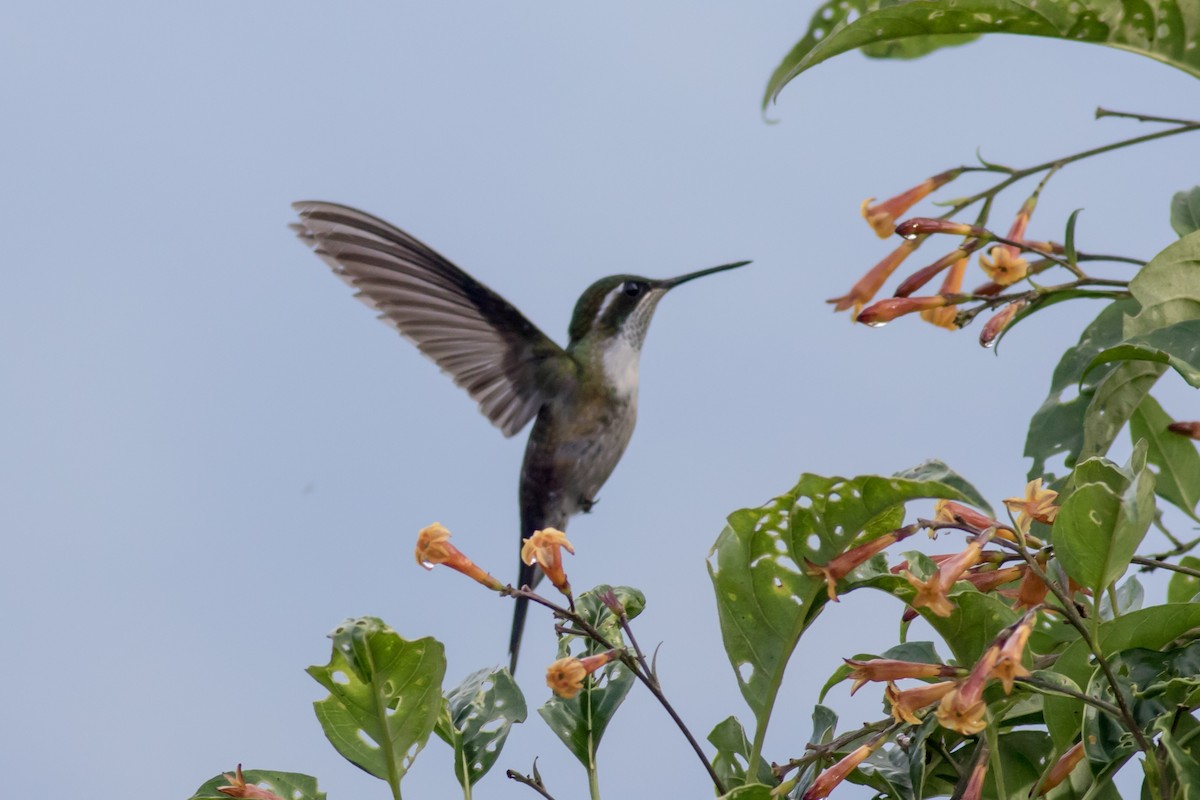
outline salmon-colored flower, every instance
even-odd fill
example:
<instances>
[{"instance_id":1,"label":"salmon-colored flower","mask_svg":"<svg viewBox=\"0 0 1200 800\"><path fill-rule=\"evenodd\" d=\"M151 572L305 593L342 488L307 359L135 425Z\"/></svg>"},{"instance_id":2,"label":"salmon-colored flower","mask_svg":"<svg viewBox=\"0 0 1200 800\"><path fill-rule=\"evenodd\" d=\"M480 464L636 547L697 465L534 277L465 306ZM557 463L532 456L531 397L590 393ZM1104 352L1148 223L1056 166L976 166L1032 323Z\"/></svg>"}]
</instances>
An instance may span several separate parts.
<instances>
[{"instance_id":1,"label":"salmon-colored flower","mask_svg":"<svg viewBox=\"0 0 1200 800\"><path fill-rule=\"evenodd\" d=\"M998 659L1000 648L994 644L986 650L967 677L955 689L944 696L939 704L936 714L939 724L948 729L956 731L964 735L975 735L986 727L986 715L987 707L982 698L982 693Z\"/></svg>"},{"instance_id":2,"label":"salmon-colored flower","mask_svg":"<svg viewBox=\"0 0 1200 800\"><path fill-rule=\"evenodd\" d=\"M980 800L982 796L983 787L989 764L987 758L981 758L975 762L969 779L963 793L959 796L959 800Z\"/></svg>"},{"instance_id":3,"label":"salmon-colored flower","mask_svg":"<svg viewBox=\"0 0 1200 800\"><path fill-rule=\"evenodd\" d=\"M991 592L999 587L1022 578L1027 570L1027 566L1022 564L1003 568L968 572L963 578L968 581L979 591L983 593Z\"/></svg>"},{"instance_id":4,"label":"salmon-colored flower","mask_svg":"<svg viewBox=\"0 0 1200 800\"><path fill-rule=\"evenodd\" d=\"M960 295L935 295L924 297L912 297L890 298L878 301L859 311L856 321L876 328L903 315L956 305L960 298Z\"/></svg>"},{"instance_id":5,"label":"salmon-colored flower","mask_svg":"<svg viewBox=\"0 0 1200 800\"><path fill-rule=\"evenodd\" d=\"M224 778L229 781L229 785L217 787L217 791L228 796L236 798L249 798L253 800L284 800L279 795L264 789L254 784L247 784L244 777L241 764L237 764L235 774L223 774Z\"/></svg>"},{"instance_id":6,"label":"salmon-colored flower","mask_svg":"<svg viewBox=\"0 0 1200 800\"><path fill-rule=\"evenodd\" d=\"M1017 538L1010 527L982 513L962 504L947 500L940 500L935 503L935 515L933 522L952 525L977 534L989 529L994 529L997 537L1015 542ZM1034 537L1027 537L1027 543L1035 547L1041 547L1042 543ZM936 538L936 529L930 528L930 538Z\"/></svg>"},{"instance_id":7,"label":"salmon-colored flower","mask_svg":"<svg viewBox=\"0 0 1200 800\"><path fill-rule=\"evenodd\" d=\"M1044 601L1048 593L1048 585L1031 569L1027 569L1014 595L1016 600L1014 610L1031 609L1040 606ZM1044 571L1047 558L1043 555L1036 560ZM1008 591L1003 593L1009 595Z\"/></svg>"},{"instance_id":8,"label":"salmon-colored flower","mask_svg":"<svg viewBox=\"0 0 1200 800\"><path fill-rule=\"evenodd\" d=\"M1023 497L1012 497L1004 500L1005 505L1012 513L1018 513L1017 525L1023 532L1028 531L1032 520L1036 520L1050 525L1056 517L1059 508L1053 502L1058 496L1057 492L1043 487L1043 478L1037 478L1028 483Z\"/></svg>"},{"instance_id":9,"label":"salmon-colored flower","mask_svg":"<svg viewBox=\"0 0 1200 800\"><path fill-rule=\"evenodd\" d=\"M969 568L980 562L983 546L991 539L991 534L985 533L968 544L964 550L938 565L937 569L929 579L922 581L907 570L901 574L917 592L910 604L914 608L928 608L932 614L943 617L949 617L956 606L948 597L948 592Z\"/></svg>"},{"instance_id":10,"label":"salmon-colored flower","mask_svg":"<svg viewBox=\"0 0 1200 800\"><path fill-rule=\"evenodd\" d=\"M1062 783L1082 760L1084 755L1084 749L1082 741L1075 744L1062 755L1051 769L1046 778L1038 789L1036 795L1043 795Z\"/></svg>"},{"instance_id":11,"label":"salmon-colored flower","mask_svg":"<svg viewBox=\"0 0 1200 800\"><path fill-rule=\"evenodd\" d=\"M889 659L873 659L862 661L851 659L842 659L852 670L848 678L855 680L851 690L851 696L867 682L889 682L906 678L920 678L951 677L959 675L958 668L942 664L935 664Z\"/></svg>"},{"instance_id":12,"label":"salmon-colored flower","mask_svg":"<svg viewBox=\"0 0 1200 800\"><path fill-rule=\"evenodd\" d=\"M1026 307L1027 302L1023 299L1007 304L1004 308L989 319L982 329L979 340L982 347L991 347L999 336L1011 323L1017 314Z\"/></svg>"},{"instance_id":13,"label":"salmon-colored flower","mask_svg":"<svg viewBox=\"0 0 1200 800\"><path fill-rule=\"evenodd\" d=\"M948 268L953 267L968 257L970 253L979 247L979 239L968 239L957 248L929 265L917 271L901 282L894 293L895 297L906 297L921 288L936 276ZM961 287L961 276L959 276L958 285L951 289L944 283L941 293L957 293Z\"/></svg>"},{"instance_id":14,"label":"salmon-colored flower","mask_svg":"<svg viewBox=\"0 0 1200 800\"><path fill-rule=\"evenodd\" d=\"M1172 422L1168 427L1168 431L1194 439L1200 440L1200 421Z\"/></svg>"},{"instance_id":15,"label":"salmon-colored flower","mask_svg":"<svg viewBox=\"0 0 1200 800\"><path fill-rule=\"evenodd\" d=\"M825 301L834 305L834 310L838 312L853 308L854 318L865 304L871 301L896 268L916 249L918 242L906 241L890 253L857 282L846 295Z\"/></svg>"},{"instance_id":16,"label":"salmon-colored flower","mask_svg":"<svg viewBox=\"0 0 1200 800\"><path fill-rule=\"evenodd\" d=\"M1024 652L1037 615L1037 610L1029 610L1016 625L1007 631L996 662L990 676L1001 680L1006 695L1011 693L1016 678L1030 677L1030 671L1023 666Z\"/></svg>"},{"instance_id":17,"label":"salmon-colored flower","mask_svg":"<svg viewBox=\"0 0 1200 800\"><path fill-rule=\"evenodd\" d=\"M474 563L453 545L449 543L450 532L439 523L434 523L419 532L415 553L416 562L429 571L434 565L442 564L459 572L494 590L500 590L504 588L502 583Z\"/></svg>"},{"instance_id":18,"label":"salmon-colored flower","mask_svg":"<svg viewBox=\"0 0 1200 800\"><path fill-rule=\"evenodd\" d=\"M886 737L880 736L871 742L859 747L830 767L821 772L803 795L801 800L820 800L827 797L856 768L877 749L884 742Z\"/></svg>"},{"instance_id":19,"label":"salmon-colored flower","mask_svg":"<svg viewBox=\"0 0 1200 800\"><path fill-rule=\"evenodd\" d=\"M860 210L863 217L873 229L879 238L884 239L890 237L894 231L897 217L907 211L914 205L933 191L957 177L961 173L961 169L952 169L930 178L900 194L876 205L869 205L874 198L864 199Z\"/></svg>"},{"instance_id":20,"label":"salmon-colored flower","mask_svg":"<svg viewBox=\"0 0 1200 800\"><path fill-rule=\"evenodd\" d=\"M582 689L584 679L592 673L615 658L619 651L611 650L582 658L568 657L557 660L548 667L546 675L547 686L558 696L567 699L574 698Z\"/></svg>"},{"instance_id":21,"label":"salmon-colored flower","mask_svg":"<svg viewBox=\"0 0 1200 800\"><path fill-rule=\"evenodd\" d=\"M527 565L537 564L556 588L566 596L571 597L571 589L563 568L562 559L562 549L566 550L572 554L575 552L573 547L562 531L552 528L536 531L524 541L521 553L521 560Z\"/></svg>"},{"instance_id":22,"label":"salmon-colored flower","mask_svg":"<svg viewBox=\"0 0 1200 800\"><path fill-rule=\"evenodd\" d=\"M940 219L916 217L903 221L895 227L895 233L906 238L934 234L946 234L988 238L995 238L988 231L977 226Z\"/></svg>"},{"instance_id":23,"label":"salmon-colored flower","mask_svg":"<svg viewBox=\"0 0 1200 800\"><path fill-rule=\"evenodd\" d=\"M958 313L955 307L946 307L923 311L919 314L923 320L936 326L951 330L957 330L959 326L957 322ZM961 258L951 266L939 290L939 294L946 295L960 293L964 274L969 261L965 258Z\"/></svg>"},{"instance_id":24,"label":"salmon-colored flower","mask_svg":"<svg viewBox=\"0 0 1200 800\"><path fill-rule=\"evenodd\" d=\"M822 566L805 559L806 572L810 575L823 577L826 583L829 600L837 601L836 583L844 578L853 570L889 546L910 536L920 528L916 525L911 525L896 530L848 550Z\"/></svg>"},{"instance_id":25,"label":"salmon-colored flower","mask_svg":"<svg viewBox=\"0 0 1200 800\"><path fill-rule=\"evenodd\" d=\"M951 680L917 687L912 689L898 690L894 684L889 684L885 692L885 697L890 705L892 717L898 722L907 722L911 724L918 724L922 721L916 713L939 701L948 693L956 688L958 682Z\"/></svg>"},{"instance_id":26,"label":"salmon-colored flower","mask_svg":"<svg viewBox=\"0 0 1200 800\"><path fill-rule=\"evenodd\" d=\"M1028 263L1021 255L1021 249L1013 245L1001 244L991 249L988 254L980 254L980 264L984 271L993 282L1003 286L1011 285L1025 277L1028 272ZM1035 192L1022 206L1006 238L1015 242L1023 242L1029 219L1036 205L1037 196Z\"/></svg>"}]
</instances>

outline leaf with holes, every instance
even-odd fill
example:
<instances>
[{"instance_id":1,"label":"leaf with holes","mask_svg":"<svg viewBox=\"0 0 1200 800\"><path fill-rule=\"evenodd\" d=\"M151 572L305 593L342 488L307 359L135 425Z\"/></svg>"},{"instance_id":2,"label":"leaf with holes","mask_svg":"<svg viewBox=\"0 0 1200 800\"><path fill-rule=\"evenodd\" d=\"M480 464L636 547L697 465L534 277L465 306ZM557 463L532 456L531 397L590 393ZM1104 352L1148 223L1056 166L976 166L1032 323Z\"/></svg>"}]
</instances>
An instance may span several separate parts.
<instances>
[{"instance_id":1,"label":"leaf with holes","mask_svg":"<svg viewBox=\"0 0 1200 800\"><path fill-rule=\"evenodd\" d=\"M585 679L580 693L570 699L554 696L539 709L539 714L567 747L586 768L594 769L596 753L606 728L636 679L626 665L618 661L609 664ZM616 647L624 645L618 620L599 598L607 591L613 590L631 620L645 608L645 598L637 589L601 585L579 596L574 610ZM572 648L577 643L582 645L576 657L602 652L604 648L595 641L568 634L559 639L558 653L560 658L572 655Z\"/></svg>"},{"instance_id":2,"label":"leaf with holes","mask_svg":"<svg viewBox=\"0 0 1200 800\"><path fill-rule=\"evenodd\" d=\"M1177 192L1172 198L1170 209L1170 223L1174 231L1181 237L1200 230L1200 185L1189 190Z\"/></svg>"},{"instance_id":3,"label":"leaf with holes","mask_svg":"<svg viewBox=\"0 0 1200 800\"><path fill-rule=\"evenodd\" d=\"M851 479L804 474L795 488L763 507L733 512L709 554L709 570L715 593L724 644L743 695L756 717L755 753L760 752L767 723L789 659L801 636L823 607L827 598L824 578L806 574L800 565L807 560L824 566L856 542L879 537L894 525L897 509L911 499L946 498L969 502L963 492L944 483L878 476L861 476Z\"/></svg>"},{"instance_id":4,"label":"leaf with holes","mask_svg":"<svg viewBox=\"0 0 1200 800\"><path fill-rule=\"evenodd\" d=\"M761 756L757 758L753 770L753 776L747 775L751 747L751 743L741 723L735 717L730 716L715 726L706 739L717 749L712 763L715 771L726 788L734 788L746 785L749 777L751 783L770 784L774 782L774 775L769 764Z\"/></svg>"},{"instance_id":5,"label":"leaf with holes","mask_svg":"<svg viewBox=\"0 0 1200 800\"><path fill-rule=\"evenodd\" d=\"M456 778L463 787L475 786L495 763L513 724L522 723L527 717L526 703L519 688L506 668L480 670L470 675L457 687L446 694L446 703L435 730L439 737L454 749Z\"/></svg>"},{"instance_id":6,"label":"leaf with holes","mask_svg":"<svg viewBox=\"0 0 1200 800\"><path fill-rule=\"evenodd\" d=\"M1139 448L1133 453L1130 471L1133 477L1128 486L1120 492L1103 483L1086 483L1078 486L1064 501L1054 522L1053 535L1056 556L1070 577L1082 586L1092 589L1096 598L1125 572L1157 512L1154 500L1154 475L1145 467L1144 448Z\"/></svg>"},{"instance_id":7,"label":"leaf with holes","mask_svg":"<svg viewBox=\"0 0 1200 800\"><path fill-rule=\"evenodd\" d=\"M1195 509L1200 502L1200 455L1192 441L1169 431L1168 427L1173 421L1152 396L1146 396L1130 420L1130 432L1133 442L1145 441L1147 446L1147 460L1156 470L1155 490L1159 496L1178 507L1194 519L1200 521Z\"/></svg>"},{"instance_id":8,"label":"leaf with holes","mask_svg":"<svg viewBox=\"0 0 1200 800\"><path fill-rule=\"evenodd\" d=\"M943 462L936 459L929 459L913 467L895 473L895 477L916 481L934 481L951 487L959 491L967 500L970 505L983 511L990 516L994 515L993 509L977 488Z\"/></svg>"},{"instance_id":9,"label":"leaf with holes","mask_svg":"<svg viewBox=\"0 0 1200 800\"><path fill-rule=\"evenodd\" d=\"M1137 303L1131 300L1113 302L1104 308L1082 333L1078 343L1064 353L1054 371L1049 394L1031 420L1023 454L1033 459L1028 477L1032 479L1046 475L1048 460L1059 453L1065 454L1067 467L1073 467L1084 445L1084 420L1097 383L1111 371L1111 367L1102 367L1092 372L1082 384L1083 374L1097 353L1121 341L1125 315L1138 309ZM1063 395L1077 387L1079 394L1064 401Z\"/></svg>"},{"instance_id":10,"label":"leaf with holes","mask_svg":"<svg viewBox=\"0 0 1200 800\"><path fill-rule=\"evenodd\" d=\"M858 49L868 49L873 56L909 58L965 42L982 34L999 33L1046 37L1105 45L1145 55L1200 77L1200 52L1192 45L1200 31L1200 14L1191 0L1082 0L1036 4L1017 0L957 0L952 4L941 0L832 0L817 10L803 39L789 52L771 76L764 99L764 107L778 96L783 87L802 72L832 57Z\"/></svg>"},{"instance_id":11,"label":"leaf with holes","mask_svg":"<svg viewBox=\"0 0 1200 800\"><path fill-rule=\"evenodd\" d=\"M1181 603L1154 606L1127 614L1099 625L1096 639L1105 657L1133 648L1161 649L1182 635L1200 626L1200 604ZM1079 738L1083 716L1082 703L1074 698L1049 695L1043 699L1046 724L1058 750L1065 751ZM1087 686L1093 674L1092 654L1086 642L1080 639L1063 650L1054 665L1054 670L1078 686Z\"/></svg>"},{"instance_id":12,"label":"leaf with holes","mask_svg":"<svg viewBox=\"0 0 1200 800\"><path fill-rule=\"evenodd\" d=\"M310 666L306 671L331 694L313 705L326 736L342 756L367 772L386 781L398 797L399 784L434 727L442 707L441 685L446 666L443 645L432 638L406 641L376 617L348 619L330 634L334 646L329 664Z\"/></svg>"},{"instance_id":13,"label":"leaf with holes","mask_svg":"<svg viewBox=\"0 0 1200 800\"><path fill-rule=\"evenodd\" d=\"M317 778L305 774L264 770L246 770L241 774L247 786L252 785L275 795L282 800L326 800L326 794L318 789ZM231 785L231 779L236 773L232 771L216 776L202 785L189 800L229 800L230 796L218 790Z\"/></svg>"}]
</instances>

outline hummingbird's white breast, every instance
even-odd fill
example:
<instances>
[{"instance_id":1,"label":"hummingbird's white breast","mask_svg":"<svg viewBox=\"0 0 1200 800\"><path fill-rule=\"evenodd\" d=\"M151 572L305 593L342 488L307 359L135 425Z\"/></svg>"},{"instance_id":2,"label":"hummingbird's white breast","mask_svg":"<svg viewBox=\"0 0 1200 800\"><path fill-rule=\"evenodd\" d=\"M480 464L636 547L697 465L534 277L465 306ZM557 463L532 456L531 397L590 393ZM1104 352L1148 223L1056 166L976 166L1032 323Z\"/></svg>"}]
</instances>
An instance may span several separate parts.
<instances>
[{"instance_id":1,"label":"hummingbird's white breast","mask_svg":"<svg viewBox=\"0 0 1200 800\"><path fill-rule=\"evenodd\" d=\"M617 336L604 351L601 358L601 363L607 382L617 396L623 399L631 399L636 396L639 378L640 349L623 336Z\"/></svg>"}]
</instances>

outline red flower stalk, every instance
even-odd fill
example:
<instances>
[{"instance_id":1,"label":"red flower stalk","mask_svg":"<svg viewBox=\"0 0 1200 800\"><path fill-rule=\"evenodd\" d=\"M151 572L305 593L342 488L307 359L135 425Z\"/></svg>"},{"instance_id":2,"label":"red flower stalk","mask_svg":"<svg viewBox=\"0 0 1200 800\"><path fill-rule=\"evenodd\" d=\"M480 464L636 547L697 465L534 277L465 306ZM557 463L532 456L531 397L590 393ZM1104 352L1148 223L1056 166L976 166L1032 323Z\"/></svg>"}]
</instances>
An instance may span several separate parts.
<instances>
[{"instance_id":1,"label":"red flower stalk","mask_svg":"<svg viewBox=\"0 0 1200 800\"><path fill-rule=\"evenodd\" d=\"M915 217L899 223L895 228L895 233L905 238L913 238L920 235L937 234L947 234L977 237L990 240L993 236L985 229L977 226L945 220L930 218Z\"/></svg>"},{"instance_id":2,"label":"red flower stalk","mask_svg":"<svg viewBox=\"0 0 1200 800\"><path fill-rule=\"evenodd\" d=\"M961 296L956 295L936 295L925 297L895 297L878 301L859 312L856 321L876 328L903 315L955 305Z\"/></svg>"},{"instance_id":3,"label":"red flower stalk","mask_svg":"<svg viewBox=\"0 0 1200 800\"><path fill-rule=\"evenodd\" d=\"M846 295L825 301L834 305L834 310L838 312L853 308L855 318L862 307L872 299L894 271L916 248L917 243L906 241L890 253L857 282Z\"/></svg>"},{"instance_id":4,"label":"red flower stalk","mask_svg":"<svg viewBox=\"0 0 1200 800\"><path fill-rule=\"evenodd\" d=\"M1168 427L1168 431L1194 439L1200 440L1200 421L1188 421L1186 422L1177 422L1171 423Z\"/></svg>"},{"instance_id":5,"label":"red flower stalk","mask_svg":"<svg viewBox=\"0 0 1200 800\"><path fill-rule=\"evenodd\" d=\"M830 600L837 601L836 583L844 578L853 570L887 547L912 535L920 528L916 525L910 525L893 531L861 545L849 549L822 566L805 559L806 572L813 576L823 576L827 586L827 593Z\"/></svg>"},{"instance_id":6,"label":"red flower stalk","mask_svg":"<svg viewBox=\"0 0 1200 800\"><path fill-rule=\"evenodd\" d=\"M873 229L879 238L887 238L893 234L897 217L905 212L922 199L961 174L961 169L952 169L930 178L900 194L876 205L869 205L874 198L864 200L860 209L863 217Z\"/></svg>"},{"instance_id":7,"label":"red flower stalk","mask_svg":"<svg viewBox=\"0 0 1200 800\"><path fill-rule=\"evenodd\" d=\"M1018 312L1022 310L1028 304L1024 299L1020 299L1006 305L1002 310L991 317L984 326L979 339L981 346L987 348L993 346L997 338L1010 324Z\"/></svg>"}]
</instances>

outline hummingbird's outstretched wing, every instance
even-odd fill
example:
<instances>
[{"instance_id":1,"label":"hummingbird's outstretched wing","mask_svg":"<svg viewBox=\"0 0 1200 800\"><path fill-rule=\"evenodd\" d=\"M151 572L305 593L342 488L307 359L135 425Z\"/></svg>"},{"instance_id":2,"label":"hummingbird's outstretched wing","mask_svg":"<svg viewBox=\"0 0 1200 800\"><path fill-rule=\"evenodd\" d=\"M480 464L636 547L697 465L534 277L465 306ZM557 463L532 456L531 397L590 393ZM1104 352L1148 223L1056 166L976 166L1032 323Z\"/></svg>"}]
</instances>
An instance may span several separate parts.
<instances>
[{"instance_id":1,"label":"hummingbird's outstretched wing","mask_svg":"<svg viewBox=\"0 0 1200 800\"><path fill-rule=\"evenodd\" d=\"M507 436L512 436L530 421L569 369L569 356L507 301L411 235L374 216L346 206L318 201L303 201L292 204L301 220L289 226L341 279L358 291L356 297L380 313L380 318L411 341L478 402L482 413Z\"/></svg>"}]
</instances>

